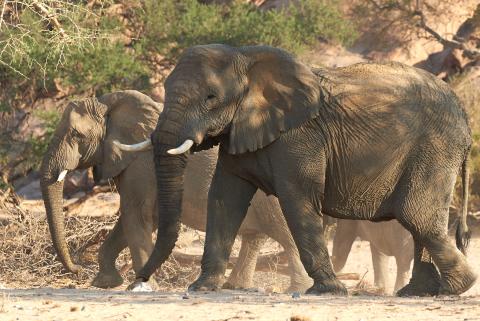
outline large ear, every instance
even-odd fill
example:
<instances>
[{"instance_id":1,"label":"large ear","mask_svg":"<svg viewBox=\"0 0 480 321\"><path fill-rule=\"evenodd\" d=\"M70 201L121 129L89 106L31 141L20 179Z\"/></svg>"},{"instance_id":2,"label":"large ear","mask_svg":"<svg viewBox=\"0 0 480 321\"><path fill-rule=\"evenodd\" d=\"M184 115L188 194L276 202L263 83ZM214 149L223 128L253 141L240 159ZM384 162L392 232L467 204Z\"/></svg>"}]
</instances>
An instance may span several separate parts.
<instances>
[{"instance_id":1,"label":"large ear","mask_svg":"<svg viewBox=\"0 0 480 321\"><path fill-rule=\"evenodd\" d=\"M118 175L137 157L139 152L122 151L113 143L115 140L125 144L132 144L144 141L149 138L155 127L159 116L163 108L163 105L155 102L149 97L139 92L132 90L127 90L104 95L97 100L109 106L109 110L106 127L106 137L104 142L103 159L101 167L101 177L105 179L114 177Z\"/></svg>"},{"instance_id":2,"label":"large ear","mask_svg":"<svg viewBox=\"0 0 480 321\"><path fill-rule=\"evenodd\" d=\"M247 91L236 112L232 122L229 141L229 153L236 154L252 151L262 148L276 140L282 133L294 128L298 127L307 121L318 116L320 107L321 93L317 78L310 68L304 65L283 50L274 48L258 46L239 48L243 55L247 57L248 64L247 73Z\"/></svg>"}]
</instances>

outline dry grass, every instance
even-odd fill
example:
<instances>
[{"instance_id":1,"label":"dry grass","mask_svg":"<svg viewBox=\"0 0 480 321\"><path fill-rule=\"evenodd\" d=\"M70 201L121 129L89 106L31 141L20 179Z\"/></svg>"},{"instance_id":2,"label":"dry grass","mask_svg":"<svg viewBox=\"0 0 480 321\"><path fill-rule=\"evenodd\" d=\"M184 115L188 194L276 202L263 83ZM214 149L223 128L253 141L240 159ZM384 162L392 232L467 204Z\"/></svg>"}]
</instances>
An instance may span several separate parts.
<instances>
[{"instance_id":1,"label":"dry grass","mask_svg":"<svg viewBox=\"0 0 480 321\"><path fill-rule=\"evenodd\" d=\"M83 267L82 271L77 275L65 273L61 264L57 259L52 244L45 216L37 216L28 211L24 211L14 216L11 224L0 227L0 276L3 283L23 287L40 287L58 285L72 286L86 283L86 281L92 278L96 271L96 252L99 242L104 239L116 220L116 216L104 217L70 217L66 219L67 242L74 261L80 263Z\"/></svg>"},{"instance_id":2,"label":"dry grass","mask_svg":"<svg viewBox=\"0 0 480 321\"><path fill-rule=\"evenodd\" d=\"M24 288L34 287L79 288L89 288L91 282L98 270L98 249L117 220L117 215L100 215L96 212L92 216L84 215L90 211L82 211L82 215L67 215L65 222L66 239L73 261L84 267L78 275L65 272L62 265L57 259L52 243L44 211L41 202L35 205L23 206L13 192L5 194L0 194L0 214L6 218L0 222L0 283L7 287ZM155 277L162 291L183 290L196 279L200 271L198 254L193 262L181 258L175 259L175 254L156 272ZM280 292L289 285L289 278L283 274L287 268L278 255L283 249L275 242L271 240L266 245L270 254L263 257L261 272L256 273L255 280L256 287L262 288L269 292ZM121 252L117 262L117 267L124 279L124 287L133 282L135 278L128 249ZM204 235L184 226L181 235L186 247L191 247L194 243L198 247L202 247ZM95 195L87 207L91 209L97 208L102 200L101 195ZM102 213L114 213L117 205L113 202L107 210L102 209ZM240 246L240 242L236 242L231 256L237 256Z\"/></svg>"},{"instance_id":3,"label":"dry grass","mask_svg":"<svg viewBox=\"0 0 480 321\"><path fill-rule=\"evenodd\" d=\"M99 246L113 227L117 219L117 215L101 216L68 216L65 220L66 239L73 260L83 267L78 275L65 272L61 263L57 260L55 251L53 247L45 215L40 215L21 208L15 194L7 192L11 195L0 194L3 198L0 206L1 214L8 218L4 225L0 224L0 284L4 284L8 287L90 287L90 282L98 271L97 255ZM188 265L180 264L172 256L155 275L162 289L184 288L197 277L199 269L195 264ZM125 285L134 280L134 273L131 268L131 261L129 252L127 249L122 252L117 260L117 267L125 279Z\"/></svg>"}]
</instances>

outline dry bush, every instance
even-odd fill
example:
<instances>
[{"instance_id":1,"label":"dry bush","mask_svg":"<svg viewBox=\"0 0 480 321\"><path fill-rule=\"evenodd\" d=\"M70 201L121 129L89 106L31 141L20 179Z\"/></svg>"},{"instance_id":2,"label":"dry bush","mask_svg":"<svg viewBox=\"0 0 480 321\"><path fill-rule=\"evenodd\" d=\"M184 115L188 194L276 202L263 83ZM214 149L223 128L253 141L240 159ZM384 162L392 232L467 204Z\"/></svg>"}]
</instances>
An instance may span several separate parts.
<instances>
[{"instance_id":1,"label":"dry bush","mask_svg":"<svg viewBox=\"0 0 480 321\"><path fill-rule=\"evenodd\" d=\"M95 217L85 216L70 216L65 219L66 240L73 260L84 267L78 275L65 272L61 263L57 260L55 251L52 244L47 222L45 216L22 209L19 205L18 199L11 192L11 197L5 202L0 203L1 212L8 218L8 224L0 225L0 282L10 287L90 287L90 282L98 271L97 253L100 245L117 220L116 215ZM173 256L156 272L156 278L162 290L168 290L184 288L196 279L200 268L193 264L187 265L178 263ZM117 266L125 279L125 285L134 280L134 274L131 268L131 261L129 251L124 249L117 260Z\"/></svg>"},{"instance_id":2,"label":"dry bush","mask_svg":"<svg viewBox=\"0 0 480 321\"><path fill-rule=\"evenodd\" d=\"M51 240L48 224L44 212L35 206L28 210L21 206L20 201L12 191L0 192L0 217L5 218L0 221L0 283L10 287L57 287L88 288L98 269L98 249L117 220L117 215L94 216L76 215L67 215L65 222L66 239L73 261L79 264L83 267L79 274L66 273L62 265L57 259ZM199 262L199 256L189 261L179 254L175 259L175 252L154 275L161 291L183 290L196 279L200 271ZM261 257L259 267L261 272L256 274L255 283L258 287L263 288L270 292L279 292L288 286L289 278L284 275L288 269L284 264L285 259L277 255L283 249L271 239L266 245L270 253ZM124 288L135 279L129 251L126 249L121 252L117 261L117 267L124 279ZM187 227L183 226L181 231L187 241L187 246L199 241L200 246L203 242L203 236ZM240 241L234 247L233 256L238 255ZM229 268L234 267L230 263Z\"/></svg>"},{"instance_id":3,"label":"dry bush","mask_svg":"<svg viewBox=\"0 0 480 321\"><path fill-rule=\"evenodd\" d=\"M13 220L10 224L0 227L0 276L3 283L21 287L40 287L56 285L65 285L84 284L93 277L96 270L96 251L99 241L103 240L108 231L116 220L115 216L101 217L66 217L66 239L74 261L79 262L83 267L82 271L77 275L65 273L61 263L57 259L51 240L47 222L45 216L38 216L26 210L13 216Z\"/></svg>"},{"instance_id":4,"label":"dry bush","mask_svg":"<svg viewBox=\"0 0 480 321\"><path fill-rule=\"evenodd\" d=\"M181 264L175 260L174 255L171 255L170 257L161 267L155 274L155 278L159 286L159 290L181 290L186 289L189 285L195 281L198 276L200 272L200 267L192 263L187 265Z\"/></svg>"}]
</instances>

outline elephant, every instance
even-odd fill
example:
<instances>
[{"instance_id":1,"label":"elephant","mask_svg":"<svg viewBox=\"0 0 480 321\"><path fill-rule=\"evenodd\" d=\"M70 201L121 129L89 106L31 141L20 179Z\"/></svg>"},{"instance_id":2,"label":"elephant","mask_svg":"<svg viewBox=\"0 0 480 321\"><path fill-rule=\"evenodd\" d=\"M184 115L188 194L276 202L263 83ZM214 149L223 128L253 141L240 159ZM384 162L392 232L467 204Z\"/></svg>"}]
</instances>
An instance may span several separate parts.
<instances>
[{"instance_id":1,"label":"elephant","mask_svg":"<svg viewBox=\"0 0 480 321\"><path fill-rule=\"evenodd\" d=\"M334 273L322 231L322 215L343 219L378 221L396 220L411 233L414 241L414 264L410 282L396 293L401 296L449 294L462 294L474 284L476 277L464 254L469 235L466 220L469 173L468 162L472 141L468 118L459 100L448 85L427 72L395 62L361 63L339 68L312 68L282 49L266 46L234 47L222 44L209 44L190 47L183 52L174 68L165 81L165 107L150 138L143 142L153 146L159 208L159 221L155 246L146 264L136 276L135 285L145 282L170 254L178 236L182 197L188 153L193 153L219 145L218 159L208 196L206 239L199 278L188 287L191 291L214 290L220 289L235 236L243 220L252 197L258 189L277 197L307 273L315 281L306 294L347 294L347 290ZM448 208L459 169L462 177L463 197L462 218L457 227L456 247L447 235Z\"/></svg>"},{"instance_id":2,"label":"elephant","mask_svg":"<svg viewBox=\"0 0 480 321\"><path fill-rule=\"evenodd\" d=\"M367 221L343 220L338 218L333 241L331 259L334 271L337 272L343 269L354 241L358 237L369 242L371 251L374 276L374 285L381 290L385 291L387 285L388 275L388 263L390 255L396 258L397 272L394 288L394 293L409 283L411 262L413 259L413 239L409 232L402 227L397 221L381 222L374 223Z\"/></svg>"},{"instance_id":3,"label":"elephant","mask_svg":"<svg viewBox=\"0 0 480 321\"><path fill-rule=\"evenodd\" d=\"M68 271L76 273L80 267L73 263L66 244L62 211L62 190L65 174L76 169L93 167L95 181L112 177L120 195L120 217L100 248L98 253L99 271L91 284L97 287L110 288L122 285L123 279L115 267L115 262L120 252L128 246L132 257L133 268L137 273L147 260L153 247L152 234L157 224L156 179L154 173L153 152L149 150L138 153L120 150L117 145L119 140L131 142L147 138L153 130L163 105L155 102L149 97L137 91L125 90L104 95L98 98L89 98L69 103L55 131L41 165L41 187L53 244L59 259ZM279 242L287 252L291 282L290 291L303 291L312 284L302 265L292 237L287 227L276 198L259 192L254 198L246 219L240 230L242 240L239 258L229 277L229 287L250 288L258 254L268 235ZM205 231L208 189L215 167L218 151L212 149L195 156L187 170L190 179L185 183L185 194L183 206L182 222L192 228ZM153 278L150 287L156 287Z\"/></svg>"}]
</instances>

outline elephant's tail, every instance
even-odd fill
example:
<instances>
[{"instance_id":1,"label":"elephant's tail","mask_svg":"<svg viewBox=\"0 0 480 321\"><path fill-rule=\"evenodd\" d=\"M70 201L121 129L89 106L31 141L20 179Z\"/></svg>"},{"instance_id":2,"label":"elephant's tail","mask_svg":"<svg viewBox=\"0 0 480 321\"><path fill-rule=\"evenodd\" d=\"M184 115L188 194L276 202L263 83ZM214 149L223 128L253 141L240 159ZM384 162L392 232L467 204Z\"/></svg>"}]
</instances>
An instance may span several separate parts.
<instances>
[{"instance_id":1,"label":"elephant's tail","mask_svg":"<svg viewBox=\"0 0 480 321\"><path fill-rule=\"evenodd\" d=\"M458 221L456 232L456 245L459 250L464 254L466 254L466 250L468 246L470 240L471 234L467 225L468 204L469 186L469 152L467 152L464 160L462 166L462 171L461 175L462 181L462 208L460 217Z\"/></svg>"}]
</instances>

